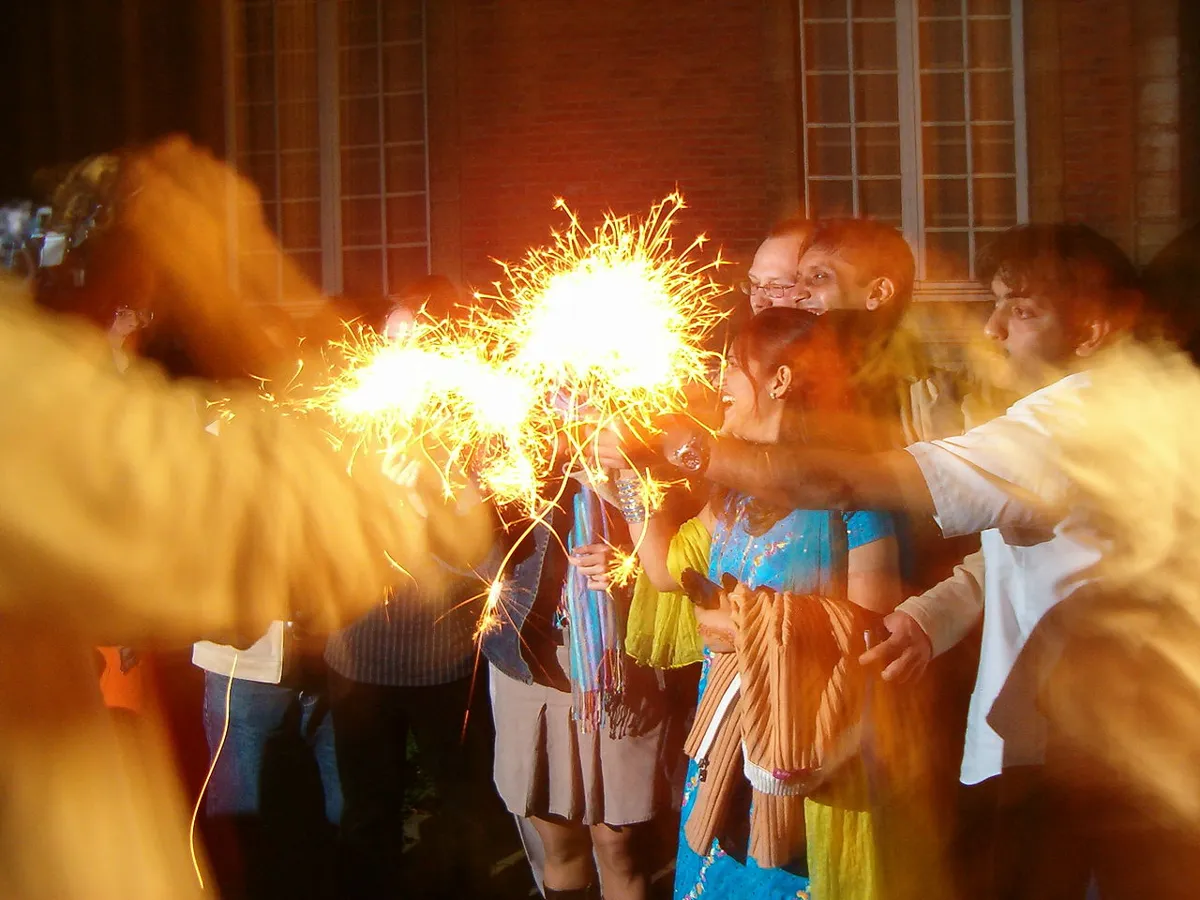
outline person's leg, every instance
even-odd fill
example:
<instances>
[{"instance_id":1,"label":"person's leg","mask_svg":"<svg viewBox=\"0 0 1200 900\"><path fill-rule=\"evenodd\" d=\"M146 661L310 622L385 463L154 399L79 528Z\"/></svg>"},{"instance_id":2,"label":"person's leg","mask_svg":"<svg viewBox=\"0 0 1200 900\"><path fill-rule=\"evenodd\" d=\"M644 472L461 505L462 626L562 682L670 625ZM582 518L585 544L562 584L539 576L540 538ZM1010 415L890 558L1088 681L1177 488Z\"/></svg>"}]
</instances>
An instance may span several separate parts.
<instances>
[{"instance_id":1,"label":"person's leg","mask_svg":"<svg viewBox=\"0 0 1200 900\"><path fill-rule=\"evenodd\" d=\"M473 688L470 677L446 684L411 689L412 702L408 709L409 721L415 739L418 766L433 782L435 796L429 806L430 817L422 822L420 832L422 861L433 869L442 869L440 881L460 885L464 892L486 890L493 865L521 849L510 828L511 820L492 783L492 755L494 736L485 683ZM473 849L464 855L463 846Z\"/></svg>"},{"instance_id":2,"label":"person's leg","mask_svg":"<svg viewBox=\"0 0 1200 900\"><path fill-rule=\"evenodd\" d=\"M1005 769L1000 776L996 820L993 876L998 900L1085 900L1089 874L1080 842L1069 813L1070 796L1061 787L1048 783L1043 766L1022 766Z\"/></svg>"},{"instance_id":3,"label":"person's leg","mask_svg":"<svg viewBox=\"0 0 1200 900\"><path fill-rule=\"evenodd\" d=\"M593 868L592 843L588 827L579 823L530 817L530 821L540 837L544 852L544 874L545 896L549 898L585 898L593 887L595 880Z\"/></svg>"},{"instance_id":4,"label":"person's leg","mask_svg":"<svg viewBox=\"0 0 1200 900\"><path fill-rule=\"evenodd\" d=\"M205 678L204 723L211 756L215 761L205 796L206 828L214 873L223 897L258 896L261 887L273 883L272 853L269 848L269 836L263 826L261 799L264 763L270 742L280 734L294 699L292 692L279 686L235 679L207 672Z\"/></svg>"},{"instance_id":5,"label":"person's leg","mask_svg":"<svg viewBox=\"0 0 1200 900\"><path fill-rule=\"evenodd\" d=\"M342 796L341 841L344 895L348 899L404 896L405 892L401 862L404 840L407 721L402 689L355 682L329 672L331 723Z\"/></svg>"},{"instance_id":6,"label":"person's leg","mask_svg":"<svg viewBox=\"0 0 1200 900\"><path fill-rule=\"evenodd\" d=\"M329 824L336 827L341 823L344 804L341 782L338 769L334 726L328 691L305 688L300 697L302 710L301 729L305 740L311 750L321 781L325 819Z\"/></svg>"},{"instance_id":7,"label":"person's leg","mask_svg":"<svg viewBox=\"0 0 1200 900\"><path fill-rule=\"evenodd\" d=\"M649 883L649 874L646 870L645 851L651 838L650 823L616 827L603 824L592 826L590 830L595 858L599 867L600 880L606 900L646 900Z\"/></svg>"}]
</instances>

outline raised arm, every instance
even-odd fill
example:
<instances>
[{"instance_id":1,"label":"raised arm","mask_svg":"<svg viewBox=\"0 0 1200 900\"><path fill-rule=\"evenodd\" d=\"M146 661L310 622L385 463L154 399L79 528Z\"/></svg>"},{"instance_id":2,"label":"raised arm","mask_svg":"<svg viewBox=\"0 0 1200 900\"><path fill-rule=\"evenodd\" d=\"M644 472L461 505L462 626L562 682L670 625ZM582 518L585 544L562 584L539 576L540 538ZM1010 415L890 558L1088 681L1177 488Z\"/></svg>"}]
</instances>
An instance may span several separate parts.
<instances>
[{"instance_id":1,"label":"raised arm","mask_svg":"<svg viewBox=\"0 0 1200 900\"><path fill-rule=\"evenodd\" d=\"M112 370L107 342L91 328L54 320L26 304L20 290L8 283L0 293L0 376L7 387L0 411L3 463L0 467L0 607L6 615L44 619L96 638L190 640L200 636L255 636L297 607L308 611L320 628L363 610L399 575L389 557L421 577L427 570L423 522L396 502L400 491L364 460L350 477L322 434L257 408L238 415L217 439L205 432L205 397L196 386L167 382L153 366L136 364L123 376Z\"/></svg>"}]
</instances>

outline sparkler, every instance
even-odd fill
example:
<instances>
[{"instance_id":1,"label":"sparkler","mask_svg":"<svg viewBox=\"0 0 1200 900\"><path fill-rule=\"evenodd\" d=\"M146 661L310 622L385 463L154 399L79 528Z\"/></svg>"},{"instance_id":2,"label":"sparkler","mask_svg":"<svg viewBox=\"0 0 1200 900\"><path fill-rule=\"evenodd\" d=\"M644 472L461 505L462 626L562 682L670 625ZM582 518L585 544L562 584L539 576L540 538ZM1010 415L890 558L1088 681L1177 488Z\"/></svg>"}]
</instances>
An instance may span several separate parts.
<instances>
[{"instance_id":1,"label":"sparkler","mask_svg":"<svg viewBox=\"0 0 1200 900\"><path fill-rule=\"evenodd\" d=\"M704 346L725 313L713 302L725 291L710 275L724 262L719 253L707 264L696 259L707 238L699 236L677 254L671 232L684 198L673 192L641 218L608 214L589 232L560 198L554 205L566 213L569 224L547 246L531 250L519 264L500 263L505 274L492 293L475 293L479 304L463 322L445 324L420 315L409 332L394 344L368 331L353 332L338 346L349 364L320 394L315 404L329 413L343 432L380 445L393 455L436 446L447 493L453 494L456 472L471 471L486 497L503 506L513 506L531 523L540 522L560 497L545 497L545 488L565 471L601 484L607 477L587 448L592 430L624 424L652 434L656 418L684 407L686 386L704 380L715 355ZM494 621L501 591L495 584L488 591L481 631ZM658 505L664 487L642 474L643 495L649 508ZM632 563L625 559L620 566L626 579Z\"/></svg>"}]
</instances>

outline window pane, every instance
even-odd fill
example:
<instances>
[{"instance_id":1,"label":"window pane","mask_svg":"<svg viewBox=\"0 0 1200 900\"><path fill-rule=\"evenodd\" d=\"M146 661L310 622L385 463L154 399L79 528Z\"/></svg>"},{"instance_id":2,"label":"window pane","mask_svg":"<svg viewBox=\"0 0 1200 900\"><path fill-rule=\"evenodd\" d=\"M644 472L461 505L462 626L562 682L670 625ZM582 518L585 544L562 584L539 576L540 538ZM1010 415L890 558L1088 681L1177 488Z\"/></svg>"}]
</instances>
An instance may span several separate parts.
<instances>
[{"instance_id":1,"label":"window pane","mask_svg":"<svg viewBox=\"0 0 1200 900\"><path fill-rule=\"evenodd\" d=\"M860 194L861 214L893 224L899 224L902 218L902 192L900 178L883 180L868 180L860 183Z\"/></svg>"},{"instance_id":2,"label":"window pane","mask_svg":"<svg viewBox=\"0 0 1200 900\"><path fill-rule=\"evenodd\" d=\"M811 128L807 129L808 141L808 171L810 175L835 175L848 176L852 174L850 144L850 128Z\"/></svg>"},{"instance_id":3,"label":"window pane","mask_svg":"<svg viewBox=\"0 0 1200 900\"><path fill-rule=\"evenodd\" d=\"M382 250L345 250L343 257L344 292L350 296L377 297L384 294L382 282Z\"/></svg>"},{"instance_id":4,"label":"window pane","mask_svg":"<svg viewBox=\"0 0 1200 900\"><path fill-rule=\"evenodd\" d=\"M814 216L849 216L854 214L852 183L848 180L840 181L809 181L809 192L810 214Z\"/></svg>"},{"instance_id":5,"label":"window pane","mask_svg":"<svg viewBox=\"0 0 1200 900\"><path fill-rule=\"evenodd\" d=\"M1015 172L1014 130L1012 125L977 125L972 127L972 149L973 171L977 174L1010 174Z\"/></svg>"},{"instance_id":6,"label":"window pane","mask_svg":"<svg viewBox=\"0 0 1200 900\"><path fill-rule=\"evenodd\" d=\"M896 0L854 0L853 11L855 17L874 18L883 18L894 17L896 13Z\"/></svg>"},{"instance_id":7,"label":"window pane","mask_svg":"<svg viewBox=\"0 0 1200 900\"><path fill-rule=\"evenodd\" d=\"M928 122L961 122L965 120L965 88L963 75L959 73L948 74L926 74L921 76L921 106L922 120Z\"/></svg>"},{"instance_id":8,"label":"window pane","mask_svg":"<svg viewBox=\"0 0 1200 900\"><path fill-rule=\"evenodd\" d=\"M319 140L318 106L312 101L278 103L280 149L310 149L316 151Z\"/></svg>"},{"instance_id":9,"label":"window pane","mask_svg":"<svg viewBox=\"0 0 1200 900\"><path fill-rule=\"evenodd\" d=\"M388 270L389 292L394 293L400 293L413 281L427 274L426 250L422 248L393 248L388 250Z\"/></svg>"},{"instance_id":10,"label":"window pane","mask_svg":"<svg viewBox=\"0 0 1200 900\"><path fill-rule=\"evenodd\" d=\"M269 53L257 53L245 58L244 63L245 92L242 98L245 102L264 102L273 101L275 97L275 65L274 56Z\"/></svg>"},{"instance_id":11,"label":"window pane","mask_svg":"<svg viewBox=\"0 0 1200 900\"><path fill-rule=\"evenodd\" d=\"M426 180L424 145L385 148L387 183L389 191L407 191L426 190Z\"/></svg>"},{"instance_id":12,"label":"window pane","mask_svg":"<svg viewBox=\"0 0 1200 900\"><path fill-rule=\"evenodd\" d=\"M860 127L856 129L857 159L860 174L879 175L900 175L900 144L898 127Z\"/></svg>"},{"instance_id":13,"label":"window pane","mask_svg":"<svg viewBox=\"0 0 1200 900\"><path fill-rule=\"evenodd\" d=\"M856 70L897 70L897 38L895 24L890 22L863 22L854 24L854 62Z\"/></svg>"},{"instance_id":14,"label":"window pane","mask_svg":"<svg viewBox=\"0 0 1200 900\"><path fill-rule=\"evenodd\" d=\"M855 121L860 122L896 122L899 118L897 79L895 75L887 74L855 75Z\"/></svg>"},{"instance_id":15,"label":"window pane","mask_svg":"<svg viewBox=\"0 0 1200 900\"><path fill-rule=\"evenodd\" d=\"M312 285L320 285L322 277L322 256L319 250L312 251L289 251L287 255L292 259Z\"/></svg>"},{"instance_id":16,"label":"window pane","mask_svg":"<svg viewBox=\"0 0 1200 900\"><path fill-rule=\"evenodd\" d=\"M315 46L316 14L316 3L275 3L277 47L281 50L292 50Z\"/></svg>"},{"instance_id":17,"label":"window pane","mask_svg":"<svg viewBox=\"0 0 1200 900\"><path fill-rule=\"evenodd\" d=\"M970 277L969 238L967 232L931 232L926 234L925 247L926 251L925 268L925 279L932 282L967 281Z\"/></svg>"},{"instance_id":18,"label":"window pane","mask_svg":"<svg viewBox=\"0 0 1200 900\"><path fill-rule=\"evenodd\" d=\"M1016 197L1015 178L974 178L974 226L1009 226L1016 222Z\"/></svg>"},{"instance_id":19,"label":"window pane","mask_svg":"<svg viewBox=\"0 0 1200 900\"><path fill-rule=\"evenodd\" d=\"M803 27L803 32L805 51L805 63L807 70L848 70L849 64L847 29L843 23L806 23Z\"/></svg>"},{"instance_id":20,"label":"window pane","mask_svg":"<svg viewBox=\"0 0 1200 900\"><path fill-rule=\"evenodd\" d=\"M380 142L379 127L379 102L374 96L365 98L345 99L341 101L341 142L343 146L376 145Z\"/></svg>"},{"instance_id":21,"label":"window pane","mask_svg":"<svg viewBox=\"0 0 1200 900\"><path fill-rule=\"evenodd\" d=\"M343 242L346 246L361 245L381 245L381 218L380 201L374 198L362 199L342 200L342 224Z\"/></svg>"},{"instance_id":22,"label":"window pane","mask_svg":"<svg viewBox=\"0 0 1200 900\"><path fill-rule=\"evenodd\" d=\"M281 192L284 199L292 200L309 199L318 199L320 195L320 167L319 152L288 153L282 154L280 170Z\"/></svg>"},{"instance_id":23,"label":"window pane","mask_svg":"<svg viewBox=\"0 0 1200 900\"><path fill-rule=\"evenodd\" d=\"M919 0L917 13L921 16L956 16L961 14L961 0Z\"/></svg>"},{"instance_id":24,"label":"window pane","mask_svg":"<svg viewBox=\"0 0 1200 900\"><path fill-rule=\"evenodd\" d=\"M803 0L803 11L806 19L815 18L845 18L848 10L847 0Z\"/></svg>"},{"instance_id":25,"label":"window pane","mask_svg":"<svg viewBox=\"0 0 1200 900\"><path fill-rule=\"evenodd\" d=\"M422 4L421 0L382 0L383 20L383 30L382 41L415 41L422 39L422 18L421 14Z\"/></svg>"},{"instance_id":26,"label":"window pane","mask_svg":"<svg viewBox=\"0 0 1200 900\"><path fill-rule=\"evenodd\" d=\"M1012 65L1011 24L1007 19L971 20L968 27L968 45L969 63L972 68L1008 68Z\"/></svg>"},{"instance_id":27,"label":"window pane","mask_svg":"<svg viewBox=\"0 0 1200 900\"><path fill-rule=\"evenodd\" d=\"M924 182L925 202L925 224L929 227L964 227L968 225L968 196L966 179L934 179L926 178Z\"/></svg>"},{"instance_id":28,"label":"window pane","mask_svg":"<svg viewBox=\"0 0 1200 900\"><path fill-rule=\"evenodd\" d=\"M923 126L922 160L924 171L929 174L967 175L966 126Z\"/></svg>"},{"instance_id":29,"label":"window pane","mask_svg":"<svg viewBox=\"0 0 1200 900\"><path fill-rule=\"evenodd\" d=\"M359 45L372 44L379 40L379 32L380 0L339 0L338 6L339 14L339 35L344 45Z\"/></svg>"},{"instance_id":30,"label":"window pane","mask_svg":"<svg viewBox=\"0 0 1200 900\"><path fill-rule=\"evenodd\" d=\"M919 26L920 44L920 64L922 68L962 68L964 64L963 51L963 28L961 20L936 20L921 22Z\"/></svg>"},{"instance_id":31,"label":"window pane","mask_svg":"<svg viewBox=\"0 0 1200 900\"><path fill-rule=\"evenodd\" d=\"M385 141L389 143L401 141L422 140L424 136L424 99L420 93L385 97Z\"/></svg>"},{"instance_id":32,"label":"window pane","mask_svg":"<svg viewBox=\"0 0 1200 900\"><path fill-rule=\"evenodd\" d=\"M282 203L280 237L283 245L288 248L311 249L320 247L320 201L286 202Z\"/></svg>"},{"instance_id":33,"label":"window pane","mask_svg":"<svg viewBox=\"0 0 1200 900\"><path fill-rule=\"evenodd\" d=\"M1012 0L967 0L968 14L975 15L1012 15Z\"/></svg>"},{"instance_id":34,"label":"window pane","mask_svg":"<svg viewBox=\"0 0 1200 900\"><path fill-rule=\"evenodd\" d=\"M344 195L355 196L377 196L381 190L379 148L375 146L343 150L341 166L341 188Z\"/></svg>"},{"instance_id":35,"label":"window pane","mask_svg":"<svg viewBox=\"0 0 1200 900\"><path fill-rule=\"evenodd\" d=\"M255 106L247 109L245 141L246 148L250 151L273 151L276 146L275 115L272 106Z\"/></svg>"},{"instance_id":36,"label":"window pane","mask_svg":"<svg viewBox=\"0 0 1200 900\"><path fill-rule=\"evenodd\" d=\"M258 189L262 201L269 203L277 199L275 154L269 152L265 153L247 153L240 157L237 167L240 173L251 180Z\"/></svg>"},{"instance_id":37,"label":"window pane","mask_svg":"<svg viewBox=\"0 0 1200 900\"><path fill-rule=\"evenodd\" d=\"M425 194L404 197L388 197L387 202L387 243L392 244L423 242L425 238Z\"/></svg>"},{"instance_id":38,"label":"window pane","mask_svg":"<svg viewBox=\"0 0 1200 900\"><path fill-rule=\"evenodd\" d=\"M1007 73L971 73L971 115L973 120L990 120L1013 121L1014 116L1013 103L1013 89L1011 75Z\"/></svg>"},{"instance_id":39,"label":"window pane","mask_svg":"<svg viewBox=\"0 0 1200 900\"><path fill-rule=\"evenodd\" d=\"M376 47L368 46L344 50L339 53L340 77L339 90L343 96L377 93L379 86L379 59Z\"/></svg>"},{"instance_id":40,"label":"window pane","mask_svg":"<svg viewBox=\"0 0 1200 900\"><path fill-rule=\"evenodd\" d=\"M419 45L402 44L386 47L383 51L384 81L385 91L422 90L424 82L422 53Z\"/></svg>"},{"instance_id":41,"label":"window pane","mask_svg":"<svg viewBox=\"0 0 1200 900\"><path fill-rule=\"evenodd\" d=\"M312 52L285 52L278 55L279 87L281 97L294 100L305 99L315 100L317 95L317 77L316 54Z\"/></svg>"},{"instance_id":42,"label":"window pane","mask_svg":"<svg viewBox=\"0 0 1200 900\"><path fill-rule=\"evenodd\" d=\"M270 2L246 2L244 6L243 32L244 46L247 52L266 50L273 45L274 4Z\"/></svg>"},{"instance_id":43,"label":"window pane","mask_svg":"<svg viewBox=\"0 0 1200 900\"><path fill-rule=\"evenodd\" d=\"M850 119L849 108L849 77L844 75L809 75L806 80L807 87L805 117L808 122L819 123L848 123Z\"/></svg>"}]
</instances>

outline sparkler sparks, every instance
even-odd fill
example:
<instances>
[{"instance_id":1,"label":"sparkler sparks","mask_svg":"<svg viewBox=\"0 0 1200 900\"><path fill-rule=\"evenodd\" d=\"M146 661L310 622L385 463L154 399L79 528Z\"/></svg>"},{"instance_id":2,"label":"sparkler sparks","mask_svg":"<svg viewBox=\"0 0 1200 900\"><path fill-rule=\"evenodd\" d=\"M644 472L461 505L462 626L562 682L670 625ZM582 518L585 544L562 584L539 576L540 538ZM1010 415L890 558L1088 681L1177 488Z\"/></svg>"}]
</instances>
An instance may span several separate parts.
<instances>
[{"instance_id":1,"label":"sparkler sparks","mask_svg":"<svg viewBox=\"0 0 1200 900\"><path fill-rule=\"evenodd\" d=\"M588 430L624 422L652 432L656 416L683 408L685 386L703 379L713 356L703 345L724 314L713 301L725 290L709 274L724 261L698 262L694 257L706 240L701 236L676 255L671 234L675 214L685 205L677 192L654 205L644 218L609 215L590 233L560 199L555 206L567 213L569 225L546 247L531 250L520 264L503 264L505 280L495 285L495 294L475 294L492 308L475 310L465 321L453 324L419 318L400 342L392 343L369 332L354 333L339 347L350 362L341 376L322 393L318 402L346 432L378 441L392 450L430 444L441 448L447 485L454 466L471 470L491 500L516 505L524 515L540 519L552 501L543 496L544 487L565 469L602 482L606 477L587 450ZM647 479L648 499L662 491Z\"/></svg>"}]
</instances>

